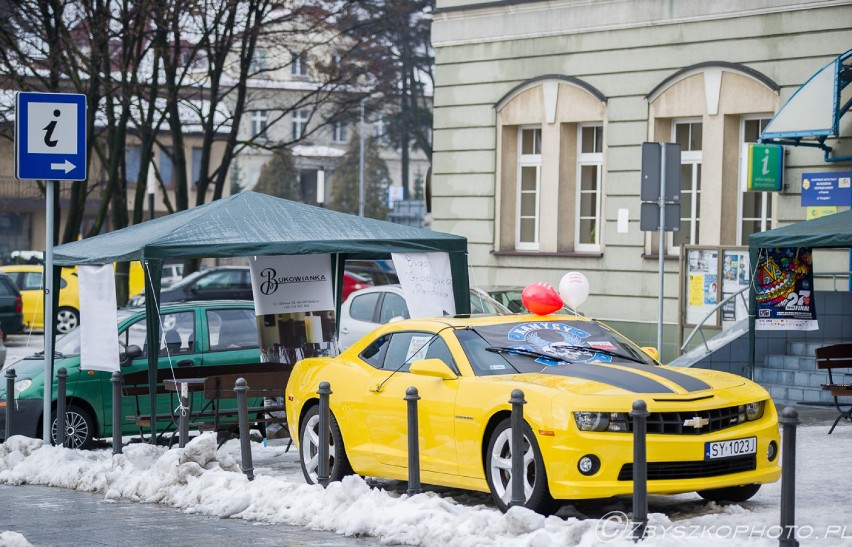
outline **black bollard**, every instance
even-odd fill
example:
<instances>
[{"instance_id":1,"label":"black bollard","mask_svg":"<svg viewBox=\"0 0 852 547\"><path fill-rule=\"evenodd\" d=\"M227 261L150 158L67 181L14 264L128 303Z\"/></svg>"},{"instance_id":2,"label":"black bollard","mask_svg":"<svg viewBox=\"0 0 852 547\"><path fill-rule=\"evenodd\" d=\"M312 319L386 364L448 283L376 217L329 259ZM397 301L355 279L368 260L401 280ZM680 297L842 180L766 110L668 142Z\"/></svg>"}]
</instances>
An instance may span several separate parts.
<instances>
[{"instance_id":1,"label":"black bollard","mask_svg":"<svg viewBox=\"0 0 852 547\"><path fill-rule=\"evenodd\" d=\"M324 487L328 485L330 472L329 465L330 403L329 397L332 393L329 382L321 381L317 392L319 396L319 412L318 437L318 456L317 482Z\"/></svg>"},{"instance_id":2,"label":"black bollard","mask_svg":"<svg viewBox=\"0 0 852 547\"><path fill-rule=\"evenodd\" d=\"M407 495L412 496L422 492L420 480L419 447L419 431L417 401L420 400L417 388L412 386L407 388L406 395L404 399L407 403L408 433L408 473L409 477Z\"/></svg>"},{"instance_id":3,"label":"black bollard","mask_svg":"<svg viewBox=\"0 0 852 547\"><path fill-rule=\"evenodd\" d=\"M646 403L642 400L636 400L633 404L632 410L630 414L633 422L634 444L633 481L633 520L634 524L633 535L634 542L644 538L648 522L647 475L646 438L648 412Z\"/></svg>"},{"instance_id":4,"label":"black bollard","mask_svg":"<svg viewBox=\"0 0 852 547\"><path fill-rule=\"evenodd\" d=\"M65 446L66 442L66 395L67 371L63 366L57 370L57 411L56 433L55 442L56 446Z\"/></svg>"},{"instance_id":5,"label":"black bollard","mask_svg":"<svg viewBox=\"0 0 852 547\"><path fill-rule=\"evenodd\" d=\"M517 505L524 506L526 499L524 487L524 453L523 449L524 429L523 406L526 402L524 398L524 394L522 390L517 389L512 391L511 396L509 401L512 406L511 421L511 465L512 469L511 482L511 497L508 506L512 507Z\"/></svg>"},{"instance_id":6,"label":"black bollard","mask_svg":"<svg viewBox=\"0 0 852 547\"><path fill-rule=\"evenodd\" d=\"M14 385L16 378L16 374L15 370L10 368L6 370L6 397L7 401L5 415L6 420L5 425L5 439L8 440L12 434L12 424L14 419L15 399Z\"/></svg>"},{"instance_id":7,"label":"black bollard","mask_svg":"<svg viewBox=\"0 0 852 547\"><path fill-rule=\"evenodd\" d=\"M250 481L254 479L253 471L252 456L250 444L250 433L248 419L247 392L248 388L245 378L237 378L234 389L237 397L238 411L238 419L240 436L241 458L241 469Z\"/></svg>"},{"instance_id":8,"label":"black bollard","mask_svg":"<svg viewBox=\"0 0 852 547\"><path fill-rule=\"evenodd\" d=\"M189 401L187 388L189 384L183 383L177 383L180 387L179 396L180 407L179 426L179 447L184 448L188 442L189 434ZM241 443L242 441L242 427L241 429Z\"/></svg>"},{"instance_id":9,"label":"black bollard","mask_svg":"<svg viewBox=\"0 0 852 547\"><path fill-rule=\"evenodd\" d=\"M122 393L123 377L120 372L114 371L111 376L113 405L112 420L112 438L113 454L121 454L123 449L122 444L122 416L121 412L122 406Z\"/></svg>"},{"instance_id":10,"label":"black bollard","mask_svg":"<svg viewBox=\"0 0 852 547\"><path fill-rule=\"evenodd\" d=\"M778 542L781 547L798 547L795 530L795 464L796 432L799 422L798 413L793 407L785 407L778 421L782 424L782 457L781 498L780 517L781 535Z\"/></svg>"}]
</instances>

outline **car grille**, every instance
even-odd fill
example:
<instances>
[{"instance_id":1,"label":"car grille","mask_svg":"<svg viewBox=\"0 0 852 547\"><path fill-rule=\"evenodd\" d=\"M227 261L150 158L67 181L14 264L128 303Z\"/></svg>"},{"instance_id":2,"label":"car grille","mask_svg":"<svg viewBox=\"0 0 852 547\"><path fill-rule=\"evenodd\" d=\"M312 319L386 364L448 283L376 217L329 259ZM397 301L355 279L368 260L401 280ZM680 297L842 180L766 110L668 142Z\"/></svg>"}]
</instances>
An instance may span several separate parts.
<instances>
[{"instance_id":1,"label":"car grille","mask_svg":"<svg viewBox=\"0 0 852 547\"><path fill-rule=\"evenodd\" d=\"M718 460L700 461L654 462L647 463L647 470L648 480L664 480L701 478L732 474L756 469L756 455L740 456ZM618 481L633 481L633 463L623 465L618 476Z\"/></svg>"},{"instance_id":2,"label":"car grille","mask_svg":"<svg viewBox=\"0 0 852 547\"><path fill-rule=\"evenodd\" d=\"M739 406L697 411L675 412L652 412L647 419L647 433L664 434L675 434L698 435L719 431L739 424ZM701 427L685 426L683 422L698 418L701 423L708 422ZM633 432L633 425L632 418L629 418L629 430Z\"/></svg>"}]
</instances>

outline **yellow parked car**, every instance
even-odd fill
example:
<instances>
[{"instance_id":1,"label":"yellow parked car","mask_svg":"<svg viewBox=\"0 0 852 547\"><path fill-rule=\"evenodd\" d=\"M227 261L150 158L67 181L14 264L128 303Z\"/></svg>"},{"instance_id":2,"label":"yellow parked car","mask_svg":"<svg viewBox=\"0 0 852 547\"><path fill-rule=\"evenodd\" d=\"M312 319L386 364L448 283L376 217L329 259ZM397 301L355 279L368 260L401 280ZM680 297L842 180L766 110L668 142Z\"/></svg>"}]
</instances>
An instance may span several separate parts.
<instances>
[{"instance_id":1,"label":"yellow parked car","mask_svg":"<svg viewBox=\"0 0 852 547\"><path fill-rule=\"evenodd\" d=\"M511 392L518 388L524 393L524 486L526 507L546 514L556 510L560 501L628 495L633 489L633 422L630 412L635 400L644 400L650 413L647 423L648 493L671 494L695 491L708 500L746 501L764 484L780 478L777 412L766 390L741 376L713 371L662 366L640 348L604 324L582 317L514 315L470 318L441 318L392 322L373 331L337 357L309 358L297 363L286 388L286 414L300 450L303 474L309 483L317 483L318 387L321 381L330 381L330 479L338 480L348 473L406 481L408 474L406 390L413 385L418 391L420 470L423 483L492 493L496 506L505 511L511 499Z\"/></svg>"},{"instance_id":2,"label":"yellow parked car","mask_svg":"<svg viewBox=\"0 0 852 547\"><path fill-rule=\"evenodd\" d=\"M44 316L43 265L39 264L3 265L0 270L8 274L18 287L21 293L23 304L23 318L26 329L44 329ZM60 288L56 329L57 334L64 334L76 328L80 323L78 278L76 268L63 268L60 277ZM144 275L139 262L132 262L130 269L130 285L129 292L130 296L142 292L144 285Z\"/></svg>"}]
</instances>

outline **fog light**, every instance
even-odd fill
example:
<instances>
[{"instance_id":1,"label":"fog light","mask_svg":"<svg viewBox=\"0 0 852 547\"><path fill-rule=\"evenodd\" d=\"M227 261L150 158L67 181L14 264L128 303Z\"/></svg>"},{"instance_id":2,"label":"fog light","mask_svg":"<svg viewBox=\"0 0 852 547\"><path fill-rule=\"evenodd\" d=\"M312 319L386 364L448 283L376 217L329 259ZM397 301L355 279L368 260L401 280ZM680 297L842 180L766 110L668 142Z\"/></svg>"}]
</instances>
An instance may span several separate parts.
<instances>
[{"instance_id":1,"label":"fog light","mask_svg":"<svg viewBox=\"0 0 852 547\"><path fill-rule=\"evenodd\" d=\"M774 461L777 456L778 452L777 445L774 440L769 443L767 450L767 458L770 462Z\"/></svg>"},{"instance_id":2,"label":"fog light","mask_svg":"<svg viewBox=\"0 0 852 547\"><path fill-rule=\"evenodd\" d=\"M578 463L578 469L581 474L588 476L594 475L600 468L600 462L599 458L594 455L586 455L581 457Z\"/></svg>"}]
</instances>

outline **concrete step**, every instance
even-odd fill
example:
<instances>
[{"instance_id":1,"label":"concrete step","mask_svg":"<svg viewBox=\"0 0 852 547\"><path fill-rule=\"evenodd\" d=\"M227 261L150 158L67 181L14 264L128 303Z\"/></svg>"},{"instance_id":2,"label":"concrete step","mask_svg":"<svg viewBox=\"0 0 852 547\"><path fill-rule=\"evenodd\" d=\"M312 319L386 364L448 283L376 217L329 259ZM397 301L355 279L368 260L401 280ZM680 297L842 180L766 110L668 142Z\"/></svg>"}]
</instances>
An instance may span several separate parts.
<instances>
[{"instance_id":1,"label":"concrete step","mask_svg":"<svg viewBox=\"0 0 852 547\"><path fill-rule=\"evenodd\" d=\"M794 386L790 385L768 384L760 383L770 394L775 403L789 404L802 402L809 403L816 403L828 405L833 405L833 399L828 391L819 388Z\"/></svg>"},{"instance_id":2,"label":"concrete step","mask_svg":"<svg viewBox=\"0 0 852 547\"><path fill-rule=\"evenodd\" d=\"M813 356L808 357L795 355L776 354L766 355L764 362L761 366L766 368L797 371L817 371L815 359Z\"/></svg>"},{"instance_id":3,"label":"concrete step","mask_svg":"<svg viewBox=\"0 0 852 547\"><path fill-rule=\"evenodd\" d=\"M813 358L817 348L836 344L843 342L826 340L818 342L794 341L790 341L786 343L786 352L788 355L795 356L808 357Z\"/></svg>"}]
</instances>

